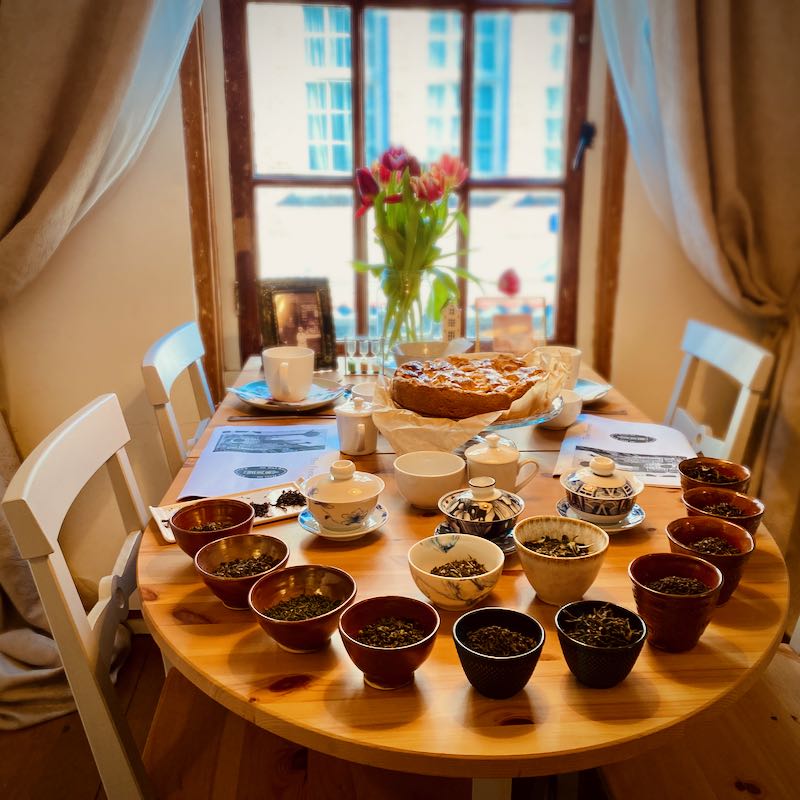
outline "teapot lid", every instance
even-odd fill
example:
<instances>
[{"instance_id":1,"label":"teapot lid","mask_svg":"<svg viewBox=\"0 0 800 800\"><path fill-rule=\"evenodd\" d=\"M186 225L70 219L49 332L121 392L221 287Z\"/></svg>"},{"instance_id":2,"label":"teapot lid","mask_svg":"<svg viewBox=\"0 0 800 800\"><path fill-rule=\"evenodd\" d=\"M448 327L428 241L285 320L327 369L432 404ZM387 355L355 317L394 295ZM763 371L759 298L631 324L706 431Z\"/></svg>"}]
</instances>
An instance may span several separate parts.
<instances>
[{"instance_id":1,"label":"teapot lid","mask_svg":"<svg viewBox=\"0 0 800 800\"><path fill-rule=\"evenodd\" d=\"M301 490L305 496L319 502L347 502L375 497L384 489L384 483L379 477L363 472L356 471L354 463L349 460L337 460L332 464L328 473L321 473L313 476L304 482L298 481Z\"/></svg>"},{"instance_id":2,"label":"teapot lid","mask_svg":"<svg viewBox=\"0 0 800 800\"><path fill-rule=\"evenodd\" d=\"M336 416L355 417L364 417L371 416L373 408L373 404L366 401L363 397L357 396L353 396L350 400L334 408L334 412Z\"/></svg>"},{"instance_id":3,"label":"teapot lid","mask_svg":"<svg viewBox=\"0 0 800 800\"><path fill-rule=\"evenodd\" d=\"M495 433L491 433L485 436L484 442L480 442L466 449L465 456L470 460L482 464L502 464L516 462L519 457L519 451L513 443Z\"/></svg>"},{"instance_id":4,"label":"teapot lid","mask_svg":"<svg viewBox=\"0 0 800 800\"><path fill-rule=\"evenodd\" d=\"M611 457L601 456L593 456L588 465L583 467L563 477L561 481L563 486L570 491L588 497L622 498L635 496L643 490L643 484L636 477L627 471L616 469L615 461Z\"/></svg>"},{"instance_id":5,"label":"teapot lid","mask_svg":"<svg viewBox=\"0 0 800 800\"><path fill-rule=\"evenodd\" d=\"M468 489L456 491L442 497L439 504L440 510L446 514L462 519L483 522L508 519L519 514L524 504L519 496L495 487L495 481L492 477L483 476L470 479Z\"/></svg>"}]
</instances>

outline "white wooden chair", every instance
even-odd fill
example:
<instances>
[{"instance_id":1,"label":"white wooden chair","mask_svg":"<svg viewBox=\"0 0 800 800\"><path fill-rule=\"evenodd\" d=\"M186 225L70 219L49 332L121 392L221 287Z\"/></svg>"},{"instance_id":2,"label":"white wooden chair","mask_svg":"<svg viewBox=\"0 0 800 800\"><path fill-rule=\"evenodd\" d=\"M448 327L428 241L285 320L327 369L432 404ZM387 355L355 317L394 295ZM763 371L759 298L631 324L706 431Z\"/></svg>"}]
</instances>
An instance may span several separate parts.
<instances>
[{"instance_id":1,"label":"white wooden chair","mask_svg":"<svg viewBox=\"0 0 800 800\"><path fill-rule=\"evenodd\" d=\"M800 622L789 645L782 644L764 674L748 692L717 716L706 722L690 723L676 743L649 751L628 760L605 766L600 772L610 796L624 800L643 798L650 800L714 800L758 797L785 800L797 797L800 790L800 666Z\"/></svg>"},{"instance_id":2,"label":"white wooden chair","mask_svg":"<svg viewBox=\"0 0 800 800\"><path fill-rule=\"evenodd\" d=\"M665 418L665 424L680 430L685 435L696 451L710 457L740 461L743 457L761 396L765 389L772 369L774 358L772 353L736 335L690 319L686 327L681 347L684 356ZM700 361L710 364L724 373L741 386L725 435L720 438L715 438L710 427L694 419L686 409Z\"/></svg>"},{"instance_id":3,"label":"white wooden chair","mask_svg":"<svg viewBox=\"0 0 800 800\"><path fill-rule=\"evenodd\" d=\"M161 338L150 347L143 359L142 370L147 398L154 408L170 471L173 477L185 462L187 455L187 445L192 446L201 435L214 412L214 406L203 365L204 348L196 322L188 322L178 327ZM188 371L201 420L193 436L185 443L170 398L174 382L183 371Z\"/></svg>"}]
</instances>

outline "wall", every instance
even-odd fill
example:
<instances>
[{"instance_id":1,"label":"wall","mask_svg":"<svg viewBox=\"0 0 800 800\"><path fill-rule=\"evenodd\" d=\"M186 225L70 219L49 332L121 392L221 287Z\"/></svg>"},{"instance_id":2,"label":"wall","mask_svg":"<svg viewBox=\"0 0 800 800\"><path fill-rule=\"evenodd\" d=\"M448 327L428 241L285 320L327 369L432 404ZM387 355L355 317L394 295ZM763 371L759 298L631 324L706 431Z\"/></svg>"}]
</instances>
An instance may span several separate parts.
<instances>
[{"instance_id":1,"label":"wall","mask_svg":"<svg viewBox=\"0 0 800 800\"><path fill-rule=\"evenodd\" d=\"M46 434L98 394L117 392L132 436L128 451L147 502L157 501L170 481L152 409L144 396L140 369L142 356L153 341L176 325L195 317L194 292L179 88L175 88L142 156L67 237L39 277L0 313L0 353L3 388L2 406L22 455L27 455ZM103 502L104 477L98 476L66 524L62 542L76 574L96 580L120 543L114 528L121 528L111 502ZM108 547L90 551L83 545L85 525L109 528Z\"/></svg>"}]
</instances>

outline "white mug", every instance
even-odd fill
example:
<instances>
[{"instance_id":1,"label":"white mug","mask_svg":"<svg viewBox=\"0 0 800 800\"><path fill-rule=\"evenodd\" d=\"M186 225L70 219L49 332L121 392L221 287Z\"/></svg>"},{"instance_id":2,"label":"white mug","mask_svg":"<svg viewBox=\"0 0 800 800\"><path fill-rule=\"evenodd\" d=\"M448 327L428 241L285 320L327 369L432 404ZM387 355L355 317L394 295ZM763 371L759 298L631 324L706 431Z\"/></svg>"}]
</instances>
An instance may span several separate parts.
<instances>
[{"instance_id":1,"label":"white mug","mask_svg":"<svg viewBox=\"0 0 800 800\"><path fill-rule=\"evenodd\" d=\"M556 345L550 346L542 346L535 348L535 352L542 355L546 366L552 358L556 358L563 361L568 371L567 378L563 388L570 389L574 389L577 383L582 351L578 348Z\"/></svg>"},{"instance_id":2,"label":"white mug","mask_svg":"<svg viewBox=\"0 0 800 800\"><path fill-rule=\"evenodd\" d=\"M556 417L546 422L541 423L541 427L557 430L567 428L575 423L582 409L582 398L575 391L566 389L561 392L563 403L562 409Z\"/></svg>"},{"instance_id":3,"label":"white mug","mask_svg":"<svg viewBox=\"0 0 800 800\"><path fill-rule=\"evenodd\" d=\"M465 452L469 479L480 477L489 477L494 479L496 488L515 493L522 489L538 473L539 465L534 459L519 460L519 452L513 442L504 440L498 434L488 434L483 442L469 447ZM523 476L523 467L529 467L527 474Z\"/></svg>"},{"instance_id":4,"label":"white mug","mask_svg":"<svg viewBox=\"0 0 800 800\"><path fill-rule=\"evenodd\" d=\"M278 401L285 402L299 402L307 397L313 381L314 363L315 355L313 349L293 346L283 346L265 349L262 353L262 359L266 383L273 398Z\"/></svg>"},{"instance_id":5,"label":"white mug","mask_svg":"<svg viewBox=\"0 0 800 800\"><path fill-rule=\"evenodd\" d=\"M340 451L344 454L351 455L367 455L375 452L377 445L377 429L371 417L372 405L360 397L354 397L352 401L336 407L334 412L336 417Z\"/></svg>"}]
</instances>

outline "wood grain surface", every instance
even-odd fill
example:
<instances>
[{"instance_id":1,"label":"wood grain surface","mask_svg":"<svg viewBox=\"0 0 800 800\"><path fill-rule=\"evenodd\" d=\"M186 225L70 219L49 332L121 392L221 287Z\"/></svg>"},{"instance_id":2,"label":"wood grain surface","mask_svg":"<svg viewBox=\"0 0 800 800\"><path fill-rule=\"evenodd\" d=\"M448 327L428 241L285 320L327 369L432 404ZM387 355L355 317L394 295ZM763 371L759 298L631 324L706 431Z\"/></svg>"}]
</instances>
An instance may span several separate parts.
<instances>
[{"instance_id":1,"label":"wood grain surface","mask_svg":"<svg viewBox=\"0 0 800 800\"><path fill-rule=\"evenodd\" d=\"M717 610L699 645L685 654L669 654L646 645L631 675L615 689L595 690L578 685L564 662L553 622L556 609L536 599L515 555L507 557L505 569L493 593L482 604L514 608L536 617L547 631L543 654L526 689L506 701L489 700L473 691L460 666L450 632L459 613L440 611L442 623L432 655L417 672L413 686L385 693L367 686L345 652L337 633L326 650L305 656L283 652L245 611L229 611L196 577L191 559L174 545L165 545L151 524L145 534L139 558L139 580L144 614L155 639L171 663L206 693L241 716L278 735L329 755L377 767L427 774L467 777L533 776L589 768L638 754L679 735L684 722L723 709L750 686L771 658L781 638L786 613L788 586L785 567L777 546L763 526L757 536L757 548L731 601ZM432 534L440 514L411 509L395 489L391 453L356 458L357 468L380 475L387 484L380 500L390 514L384 528L352 543L336 544L304 532L294 519L260 528L284 539L290 547L289 564L320 563L341 567L353 575L358 585L357 600L384 594L399 594L424 599L409 574L406 551L418 540ZM648 515L643 526L613 536L598 578L585 596L635 608L626 567L641 552L669 551L664 526L682 513L679 490L647 487L639 500ZM521 449L535 453L542 471L521 493L527 505L522 515L551 514L563 491L552 473L562 434L529 427L511 432ZM614 390L597 410L625 411L624 419L642 419L642 414ZM228 397L211 424L225 424L226 416L246 409ZM174 501L194 462L190 456L164 500Z\"/></svg>"}]
</instances>

